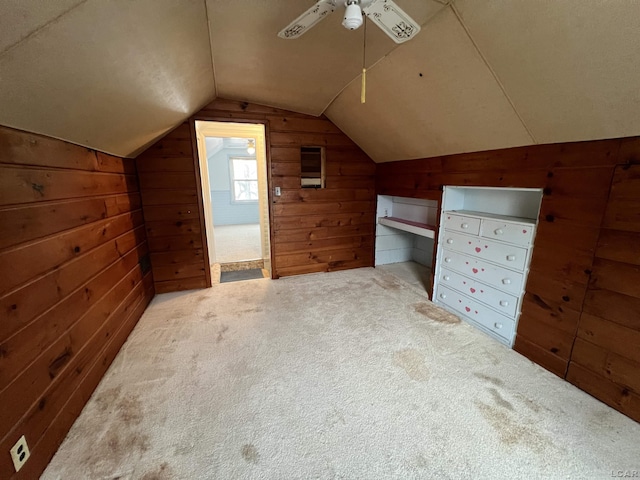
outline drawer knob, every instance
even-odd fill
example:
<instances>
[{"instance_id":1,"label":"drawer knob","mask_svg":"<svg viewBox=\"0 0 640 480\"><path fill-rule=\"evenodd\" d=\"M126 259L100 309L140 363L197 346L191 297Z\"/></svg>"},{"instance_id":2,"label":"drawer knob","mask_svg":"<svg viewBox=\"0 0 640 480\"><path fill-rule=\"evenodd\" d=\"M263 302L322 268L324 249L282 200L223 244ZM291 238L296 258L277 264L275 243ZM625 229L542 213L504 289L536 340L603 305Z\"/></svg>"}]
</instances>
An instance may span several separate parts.
<instances>
[{"instance_id":1,"label":"drawer knob","mask_svg":"<svg viewBox=\"0 0 640 480\"><path fill-rule=\"evenodd\" d=\"M446 294L442 293L440 295L439 293L439 297L442 299L445 299L446 298Z\"/></svg>"},{"instance_id":2,"label":"drawer knob","mask_svg":"<svg viewBox=\"0 0 640 480\"><path fill-rule=\"evenodd\" d=\"M453 260L449 257L445 257L445 259L444 259L446 263L449 263Z\"/></svg>"},{"instance_id":3,"label":"drawer knob","mask_svg":"<svg viewBox=\"0 0 640 480\"><path fill-rule=\"evenodd\" d=\"M503 284L507 285L511 284L511 280L508 278L504 278L502 281Z\"/></svg>"},{"instance_id":4,"label":"drawer knob","mask_svg":"<svg viewBox=\"0 0 640 480\"><path fill-rule=\"evenodd\" d=\"M450 238L449 238L446 240L447 244L453 244L454 242L454 240Z\"/></svg>"},{"instance_id":5,"label":"drawer knob","mask_svg":"<svg viewBox=\"0 0 640 480\"><path fill-rule=\"evenodd\" d=\"M514 255L507 255L506 258L507 261L514 261L516 260L516 256Z\"/></svg>"},{"instance_id":6,"label":"drawer knob","mask_svg":"<svg viewBox=\"0 0 640 480\"><path fill-rule=\"evenodd\" d=\"M462 229L466 229L470 226L466 223L462 223L461 226Z\"/></svg>"},{"instance_id":7,"label":"drawer knob","mask_svg":"<svg viewBox=\"0 0 640 480\"><path fill-rule=\"evenodd\" d=\"M494 230L494 233L497 235L502 235L504 233L502 229L498 228L499 229Z\"/></svg>"},{"instance_id":8,"label":"drawer knob","mask_svg":"<svg viewBox=\"0 0 640 480\"><path fill-rule=\"evenodd\" d=\"M494 323L495 328L497 329L501 329L503 327L502 323Z\"/></svg>"},{"instance_id":9,"label":"drawer knob","mask_svg":"<svg viewBox=\"0 0 640 480\"><path fill-rule=\"evenodd\" d=\"M442 278L446 281L449 281L450 280L450 276L446 275Z\"/></svg>"},{"instance_id":10,"label":"drawer knob","mask_svg":"<svg viewBox=\"0 0 640 480\"><path fill-rule=\"evenodd\" d=\"M502 306L505 307L509 305L509 302L505 300L502 300L498 303Z\"/></svg>"}]
</instances>

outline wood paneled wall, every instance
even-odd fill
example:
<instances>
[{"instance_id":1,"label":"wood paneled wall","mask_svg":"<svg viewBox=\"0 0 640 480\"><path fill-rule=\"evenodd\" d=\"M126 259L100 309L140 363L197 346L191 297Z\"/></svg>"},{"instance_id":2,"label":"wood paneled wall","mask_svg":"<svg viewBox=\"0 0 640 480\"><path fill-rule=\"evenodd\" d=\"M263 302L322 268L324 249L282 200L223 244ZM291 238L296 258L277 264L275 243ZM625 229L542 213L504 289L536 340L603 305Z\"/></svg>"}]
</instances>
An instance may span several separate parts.
<instances>
[{"instance_id":1,"label":"wood paneled wall","mask_svg":"<svg viewBox=\"0 0 640 480\"><path fill-rule=\"evenodd\" d=\"M154 293L136 173L133 161L102 154L60 141L11 129L0 127L0 390L0 471L3 478L9 478L14 469L8 450L25 434L32 456L15 478L37 478L49 461L144 310Z\"/></svg>"},{"instance_id":2,"label":"wood paneled wall","mask_svg":"<svg viewBox=\"0 0 640 480\"><path fill-rule=\"evenodd\" d=\"M640 165L627 164L616 168L595 255L590 282L586 296L566 379L636 420L640 422ZM640 153L640 140L634 144Z\"/></svg>"},{"instance_id":3,"label":"wood paneled wall","mask_svg":"<svg viewBox=\"0 0 640 480\"><path fill-rule=\"evenodd\" d=\"M195 135L189 122L185 122L141 154L136 160L145 220L145 226L148 239L156 292L161 293L206 287L211 285L204 233L204 219L199 215L202 202L199 172L196 168L194 156L194 141Z\"/></svg>"},{"instance_id":4,"label":"wood paneled wall","mask_svg":"<svg viewBox=\"0 0 640 480\"><path fill-rule=\"evenodd\" d=\"M271 187L281 186L281 197L270 196L272 267L274 277L306 273L372 266L374 259L375 174L376 166L368 156L326 118L318 118L265 106L218 99L199 112L191 119L222 121L262 123L266 125L268 170ZM202 287L206 285L202 219L197 216L198 179L194 167L193 135L187 122L138 157L138 167L157 292ZM326 189L300 189L300 146L324 146L326 153Z\"/></svg>"},{"instance_id":5,"label":"wood paneled wall","mask_svg":"<svg viewBox=\"0 0 640 480\"><path fill-rule=\"evenodd\" d=\"M377 194L430 198L440 195L443 185L544 188L544 193L531 266L514 349L563 378L567 371L577 333L581 331L580 338L584 338L586 325L590 318L587 314L596 302L615 310L617 301L613 297L588 291L590 281L602 282L602 275L635 268L633 262L626 260L628 264L603 273L603 268L614 268L601 260L613 227L621 230L616 240L631 234L623 228L637 228L640 203L627 197L630 191L638 191L637 181L630 178L636 167L629 169L630 164L640 163L640 142L626 139L611 140L525 147L380 164L377 173ZM611 184L617 164L624 165L615 175L614 191L621 192L607 204ZM629 309L631 304L627 303L627 329L632 321L637 327L638 316ZM632 390L630 382L618 384L617 398ZM578 384L578 364L569 379ZM634 227L622 226L620 218L630 219L629 223L636 222ZM595 389L584 388L599 398L605 398ZM637 359L637 347L634 354L627 353L626 359ZM637 243L628 246L637 252ZM600 253L594 262L596 247ZM621 292L632 298L628 290ZM635 383L639 379L636 368ZM596 270L595 280L590 278ZM610 324L606 329L614 331Z\"/></svg>"}]
</instances>

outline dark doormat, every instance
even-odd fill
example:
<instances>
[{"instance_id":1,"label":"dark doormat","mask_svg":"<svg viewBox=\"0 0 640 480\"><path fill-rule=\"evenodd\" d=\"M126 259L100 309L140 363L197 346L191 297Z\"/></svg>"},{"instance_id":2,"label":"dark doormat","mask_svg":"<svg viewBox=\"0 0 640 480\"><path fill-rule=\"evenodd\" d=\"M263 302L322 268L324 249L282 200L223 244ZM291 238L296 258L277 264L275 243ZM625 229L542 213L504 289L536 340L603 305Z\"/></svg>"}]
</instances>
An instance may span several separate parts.
<instances>
[{"instance_id":1,"label":"dark doormat","mask_svg":"<svg viewBox=\"0 0 640 480\"><path fill-rule=\"evenodd\" d=\"M264 278L262 271L262 269L249 269L247 270L242 270L225 272L221 272L220 283L224 283Z\"/></svg>"}]
</instances>

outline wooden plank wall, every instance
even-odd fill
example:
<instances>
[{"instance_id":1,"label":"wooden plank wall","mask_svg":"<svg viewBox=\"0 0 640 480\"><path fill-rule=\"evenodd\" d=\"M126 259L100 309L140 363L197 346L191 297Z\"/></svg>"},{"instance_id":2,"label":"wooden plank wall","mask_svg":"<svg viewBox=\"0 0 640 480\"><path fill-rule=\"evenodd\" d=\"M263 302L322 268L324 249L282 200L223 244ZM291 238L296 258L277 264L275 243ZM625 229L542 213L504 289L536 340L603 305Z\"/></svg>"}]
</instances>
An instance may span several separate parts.
<instances>
[{"instance_id":1,"label":"wooden plank wall","mask_svg":"<svg viewBox=\"0 0 640 480\"><path fill-rule=\"evenodd\" d=\"M262 123L266 125L267 141L268 173L272 187L281 186L282 196L270 198L273 277L324 271L329 271L373 265L374 257L375 175L376 164L329 120L248 103L218 99L195 115L192 119ZM137 158L146 220L157 292L203 287L206 283L203 258L202 219L194 217L197 179L193 167L194 147L190 137L189 124L185 123ZM300 189L300 146L324 146L326 150L326 189Z\"/></svg>"},{"instance_id":2,"label":"wooden plank wall","mask_svg":"<svg viewBox=\"0 0 640 480\"><path fill-rule=\"evenodd\" d=\"M640 422L640 164L633 165L625 164L616 168L595 255L590 282L587 292L567 376L568 380L583 389L634 419ZM623 156L634 151L640 152L640 141L634 142L625 142ZM633 145L635 149L627 149Z\"/></svg>"},{"instance_id":3,"label":"wooden plank wall","mask_svg":"<svg viewBox=\"0 0 640 480\"><path fill-rule=\"evenodd\" d=\"M525 147L380 164L377 173L377 194L430 198L445 185L460 185L544 188L544 193L533 257L514 349L560 376L565 378L580 323L579 343L590 332L592 342L604 346L594 340L590 329L595 320L587 313L605 307L619 312L625 318L617 317L617 324L608 313L605 329L610 336L615 328L637 329L640 304L634 296L639 293L610 283L605 288L601 285L620 274L637 285L638 238L637 233L640 204L636 196L639 189L636 164L640 162L640 144L638 140L614 139L599 141ZM622 380L608 391L617 402L637 402L637 398L627 392L638 392L638 365L618 361L615 375L622 375L622 369L635 367L634 381ZM587 388L588 379L584 376L579 379L579 366L585 367L585 360L576 363L569 378L599 398L607 399L597 388ZM624 243L626 238L628 255L636 259L608 257ZM635 330L635 348L622 355L625 360L639 361L637 346L639 338ZM612 180L614 184L612 199L607 204ZM615 293L596 292L594 285ZM628 301L624 304L617 303L621 297ZM614 267L608 260L619 262ZM616 170L616 164L624 165Z\"/></svg>"},{"instance_id":4,"label":"wooden plank wall","mask_svg":"<svg viewBox=\"0 0 640 480\"><path fill-rule=\"evenodd\" d=\"M0 127L0 340L0 468L3 478L37 478L49 461L154 294L134 161L102 154L57 140ZM8 450L24 434L32 455L18 475L10 476L14 469Z\"/></svg>"},{"instance_id":5,"label":"wooden plank wall","mask_svg":"<svg viewBox=\"0 0 640 480\"><path fill-rule=\"evenodd\" d=\"M146 232L148 240L156 292L161 293L189 289L204 288L211 285L210 274L204 236L204 219L199 215L201 202L199 172L195 169L193 134L188 120L142 153L136 160L143 206Z\"/></svg>"}]
</instances>

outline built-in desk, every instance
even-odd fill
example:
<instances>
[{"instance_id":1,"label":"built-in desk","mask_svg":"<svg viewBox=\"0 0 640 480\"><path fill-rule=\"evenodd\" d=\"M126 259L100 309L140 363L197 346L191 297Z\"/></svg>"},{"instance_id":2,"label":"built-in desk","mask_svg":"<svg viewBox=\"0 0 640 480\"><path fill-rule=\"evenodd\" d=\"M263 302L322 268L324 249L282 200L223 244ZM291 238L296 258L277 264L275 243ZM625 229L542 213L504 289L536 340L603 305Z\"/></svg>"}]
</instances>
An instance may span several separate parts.
<instances>
[{"instance_id":1,"label":"built-in desk","mask_svg":"<svg viewBox=\"0 0 640 480\"><path fill-rule=\"evenodd\" d=\"M435 238L436 228L435 226L424 223L417 222L396 217L380 217L377 223L410 233L421 236L433 239Z\"/></svg>"},{"instance_id":2,"label":"built-in desk","mask_svg":"<svg viewBox=\"0 0 640 480\"><path fill-rule=\"evenodd\" d=\"M413 261L429 267L432 263L434 244L437 228L438 201L430 199L422 199L379 195L377 208L376 251L375 265L381 265Z\"/></svg>"}]
</instances>

